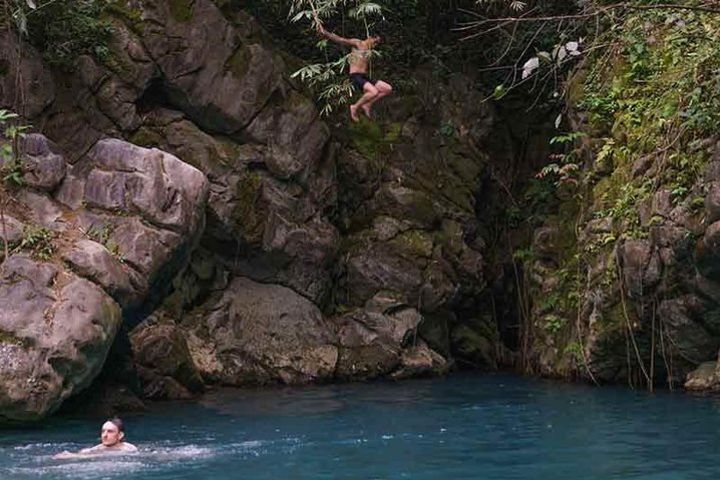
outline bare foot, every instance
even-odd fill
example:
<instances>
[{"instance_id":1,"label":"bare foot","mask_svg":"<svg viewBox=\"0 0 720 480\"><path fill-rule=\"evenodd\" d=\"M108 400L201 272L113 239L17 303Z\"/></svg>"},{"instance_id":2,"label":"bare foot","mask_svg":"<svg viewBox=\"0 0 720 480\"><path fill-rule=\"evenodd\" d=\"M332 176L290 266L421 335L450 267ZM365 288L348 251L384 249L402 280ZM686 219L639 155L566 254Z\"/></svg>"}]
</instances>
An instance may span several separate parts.
<instances>
[{"instance_id":1,"label":"bare foot","mask_svg":"<svg viewBox=\"0 0 720 480\"><path fill-rule=\"evenodd\" d=\"M351 105L350 108L350 115L353 122L358 122L359 120L359 118L357 114L357 108L355 105Z\"/></svg>"},{"instance_id":2,"label":"bare foot","mask_svg":"<svg viewBox=\"0 0 720 480\"><path fill-rule=\"evenodd\" d=\"M371 107L367 105L363 105L361 108L367 118L370 119L372 118L370 111Z\"/></svg>"}]
</instances>

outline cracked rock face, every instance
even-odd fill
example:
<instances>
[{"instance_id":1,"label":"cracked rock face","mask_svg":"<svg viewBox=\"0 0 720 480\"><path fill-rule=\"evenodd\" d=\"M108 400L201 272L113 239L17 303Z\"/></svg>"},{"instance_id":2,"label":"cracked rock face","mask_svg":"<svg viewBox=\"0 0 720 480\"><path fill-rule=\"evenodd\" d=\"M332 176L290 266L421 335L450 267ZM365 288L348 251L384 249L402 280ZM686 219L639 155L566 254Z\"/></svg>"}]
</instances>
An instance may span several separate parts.
<instances>
[{"instance_id":1,"label":"cracked rock face","mask_svg":"<svg viewBox=\"0 0 720 480\"><path fill-rule=\"evenodd\" d=\"M281 85L285 67L279 56L260 43L244 39L231 23L226 20L212 1L198 1L185 5L186 10L179 14L177 2L163 1L139 1L138 5L143 17L142 41L147 52L160 69L172 100L199 125L207 130L227 134L235 133L248 125L268 101L276 88Z\"/></svg>"},{"instance_id":2,"label":"cracked rock face","mask_svg":"<svg viewBox=\"0 0 720 480\"><path fill-rule=\"evenodd\" d=\"M3 306L0 315L0 417L18 420L35 420L53 411L69 396L86 387L100 371L113 339L121 323L121 309L109 295L96 285L68 271L51 264L38 262L22 254L16 254L3 262L0 277L0 302Z\"/></svg>"},{"instance_id":3,"label":"cracked rock face","mask_svg":"<svg viewBox=\"0 0 720 480\"><path fill-rule=\"evenodd\" d=\"M71 264L97 281L120 301L126 310L139 309L145 299L156 291L167 291L166 283L187 261L191 250L204 226L204 206L208 191L207 180L201 172L171 155L156 149L146 149L115 138L99 141L89 152L86 157L70 168L67 178L57 193L57 199L77 212L75 225L89 237L64 255Z\"/></svg>"},{"instance_id":4,"label":"cracked rock face","mask_svg":"<svg viewBox=\"0 0 720 480\"><path fill-rule=\"evenodd\" d=\"M191 354L203 377L214 383L237 386L274 383L299 384L332 379L337 361L338 353L334 332L315 305L291 290L282 286L261 284L240 276L234 279L221 295L194 311L183 323L183 327L190 333L188 342Z\"/></svg>"},{"instance_id":5,"label":"cracked rock face","mask_svg":"<svg viewBox=\"0 0 720 480\"><path fill-rule=\"evenodd\" d=\"M414 116L382 172L371 165L378 160L354 147L344 148L338 165L338 149L314 105L289 83L285 61L267 45L255 20L240 13L229 19L209 0L186 2L140 0L126 3L131 15L113 12L112 61L100 63L87 56L78 59L78 73L57 84L52 98L36 100L45 106L34 122L61 147L57 150L38 137L28 162L28 188L14 192L13 232L35 225L52 231L55 248L47 262L87 280L115 302L130 329L162 302L151 318L163 318L159 325L147 320L130 333L144 395L154 398L184 398L200 390L194 371L206 382L238 385L374 378L381 375L407 376L443 372L449 363L432 352L441 342L423 341L421 315L444 315L483 286L482 259L471 219L480 158L459 158L450 147L439 157L428 155L437 145L426 143L436 126L421 126ZM377 297L387 290L400 299L392 310L377 310ZM451 172L436 182L438 161L452 165ZM349 216L344 242L335 220ZM339 305L345 314L326 317L320 311ZM413 343L406 343L406 333L413 332Z\"/></svg>"},{"instance_id":6,"label":"cracked rock face","mask_svg":"<svg viewBox=\"0 0 720 480\"><path fill-rule=\"evenodd\" d=\"M86 388L99 373L123 321L132 321L135 314L145 308L152 308L154 299L167 289L166 281L185 265L192 246L204 225L204 207L208 191L207 181L202 173L165 152L145 149L120 140L102 140L71 167L45 137L36 134L27 137L23 145L30 178L26 186L12 192L5 221L11 255L0 264L0 367L0 419L37 420L57 409L64 400Z\"/></svg>"},{"instance_id":7,"label":"cracked rock face","mask_svg":"<svg viewBox=\"0 0 720 480\"><path fill-rule=\"evenodd\" d=\"M325 214L334 200L336 187L331 163L323 160L321 148L308 158L295 176L275 175L271 166L278 147L260 143L237 143L208 135L179 113L159 108L148 115L146 126L132 138L148 141L190 162L206 174L210 182L208 225L202 241L209 251L217 252L217 259L236 275L249 277L258 281L280 283L321 304L331 291L331 272L338 248L339 234ZM295 102L302 105L308 116L298 120L298 125L307 125L314 133L316 125L322 125L309 102L304 99ZM298 140L299 150L311 144L325 145L328 133L323 129L323 134Z\"/></svg>"}]
</instances>

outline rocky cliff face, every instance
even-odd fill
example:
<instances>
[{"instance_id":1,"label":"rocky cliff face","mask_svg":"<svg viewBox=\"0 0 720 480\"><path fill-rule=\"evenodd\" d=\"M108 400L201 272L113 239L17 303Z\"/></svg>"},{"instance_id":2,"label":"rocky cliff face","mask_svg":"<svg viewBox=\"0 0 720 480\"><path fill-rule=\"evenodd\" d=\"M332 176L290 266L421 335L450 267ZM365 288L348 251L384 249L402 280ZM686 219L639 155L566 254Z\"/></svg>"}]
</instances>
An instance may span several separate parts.
<instances>
[{"instance_id":1,"label":"rocky cliff face","mask_svg":"<svg viewBox=\"0 0 720 480\"><path fill-rule=\"evenodd\" d=\"M75 74L53 75L29 47L0 79L0 105L18 109L37 132L24 141L20 185L1 187L9 202L3 217L10 254L0 266L0 303L13 306L0 311L0 418L37 419L57 409L64 400L87 388L103 368L111 344L130 365L146 398L187 398L215 383L235 386L417 376L446 372L456 355L465 353L482 366L496 366L496 327L474 313L485 282L484 243L475 213L488 159L483 150L492 126L493 113L472 98L471 84L460 76L431 104L423 104L424 95L396 96L380 122L363 122L332 134L313 105L288 78L288 67L252 19L240 13L225 16L211 1L127 1L111 15L114 32L111 54L104 62L81 56ZM0 55L13 60L15 37L6 33ZM27 81L22 105L16 105L17 74ZM110 364L103 382L123 380L112 376ZM129 339L132 351L119 347Z\"/></svg>"},{"instance_id":2,"label":"rocky cliff face","mask_svg":"<svg viewBox=\"0 0 720 480\"><path fill-rule=\"evenodd\" d=\"M570 115L568 127L576 133L573 147L565 152L566 165L579 168L579 175L556 176L552 189L557 201L542 225L534 231L531 248L525 252L525 270L528 288L527 357L530 369L548 375L574 376L599 382L624 382L645 386L661 385L680 386L688 379L688 389L718 389L714 361L686 376L701 363L715 359L720 344L717 261L718 202L717 187L720 160L716 138L715 90L706 83L714 81L712 76L688 77L683 72L714 68L717 20L703 17L677 21L670 16L632 15L626 19L627 32L606 58L590 58L586 68L577 73L569 85ZM682 46L675 40L708 31L707 40ZM695 105L692 95L700 95L704 101ZM657 38L673 39L667 42L655 42Z\"/></svg>"},{"instance_id":3,"label":"rocky cliff face","mask_svg":"<svg viewBox=\"0 0 720 480\"><path fill-rule=\"evenodd\" d=\"M0 297L3 307L0 319L1 382L0 411L3 417L18 419L37 419L53 411L66 399L87 387L100 370L122 322L153 306L167 291L167 283L184 263L203 226L208 183L200 171L159 150L148 150L120 140L102 140L73 164L69 164L56 147L39 133L23 138L24 165L22 186L3 186L3 196L9 196L3 215L10 232L5 237L10 252L8 258L3 258Z\"/></svg>"}]
</instances>

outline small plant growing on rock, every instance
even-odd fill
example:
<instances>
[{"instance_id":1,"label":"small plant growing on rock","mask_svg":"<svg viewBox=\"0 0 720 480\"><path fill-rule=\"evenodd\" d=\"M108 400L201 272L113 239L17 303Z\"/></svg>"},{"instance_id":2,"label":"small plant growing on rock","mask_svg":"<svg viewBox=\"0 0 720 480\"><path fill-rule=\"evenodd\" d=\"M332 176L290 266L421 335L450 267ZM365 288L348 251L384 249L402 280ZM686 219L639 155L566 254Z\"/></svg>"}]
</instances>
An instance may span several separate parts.
<instances>
[{"instance_id":1,"label":"small plant growing on rock","mask_svg":"<svg viewBox=\"0 0 720 480\"><path fill-rule=\"evenodd\" d=\"M0 170L4 182L12 183L18 185L22 185L22 166L19 143L25 132L30 126L24 125L18 125L14 123L18 115L7 110L0 110L0 127L4 127L4 131L2 137L3 142L0 145Z\"/></svg>"},{"instance_id":2,"label":"small plant growing on rock","mask_svg":"<svg viewBox=\"0 0 720 480\"><path fill-rule=\"evenodd\" d=\"M107 242L105 246L112 255L122 264L124 264L126 260L121 251L119 244L111 240L111 241Z\"/></svg>"},{"instance_id":3,"label":"small plant growing on rock","mask_svg":"<svg viewBox=\"0 0 720 480\"><path fill-rule=\"evenodd\" d=\"M107 243L109 240L113 230L113 226L110 224L103 224L100 226L94 225L87 231L87 235L94 241L107 246Z\"/></svg>"},{"instance_id":4,"label":"small plant growing on rock","mask_svg":"<svg viewBox=\"0 0 720 480\"><path fill-rule=\"evenodd\" d=\"M553 314L549 314L545 316L543 328L545 329L545 331L552 335L557 333L559 331L566 325L567 321L566 319L557 315Z\"/></svg>"},{"instance_id":5,"label":"small plant growing on rock","mask_svg":"<svg viewBox=\"0 0 720 480\"><path fill-rule=\"evenodd\" d=\"M15 249L15 251L30 251L34 258L41 260L49 260L55 252L55 249L52 240L54 236L53 232L43 227L35 226L27 226L24 230L23 238L20 243Z\"/></svg>"},{"instance_id":6,"label":"small plant growing on rock","mask_svg":"<svg viewBox=\"0 0 720 480\"><path fill-rule=\"evenodd\" d=\"M0 234L2 234L4 253L4 258L9 257L5 216L5 212L9 199L5 192L4 183L12 183L18 185L22 183L22 166L20 158L20 139L24 136L24 132L30 126L18 125L16 122L18 115L7 110L0 109L0 177L3 183L0 187Z\"/></svg>"}]
</instances>

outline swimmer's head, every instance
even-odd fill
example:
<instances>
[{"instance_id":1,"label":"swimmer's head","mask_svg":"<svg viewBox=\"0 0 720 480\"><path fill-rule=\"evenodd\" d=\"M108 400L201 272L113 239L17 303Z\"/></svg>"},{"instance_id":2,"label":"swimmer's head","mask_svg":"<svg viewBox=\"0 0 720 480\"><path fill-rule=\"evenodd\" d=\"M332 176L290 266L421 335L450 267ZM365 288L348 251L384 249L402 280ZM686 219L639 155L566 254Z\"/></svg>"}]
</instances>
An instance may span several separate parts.
<instances>
[{"instance_id":1,"label":"swimmer's head","mask_svg":"<svg viewBox=\"0 0 720 480\"><path fill-rule=\"evenodd\" d=\"M119 444L124 438L124 426L122 420L116 417L111 419L110 419L103 424L101 432L101 441L104 446L111 447Z\"/></svg>"}]
</instances>

